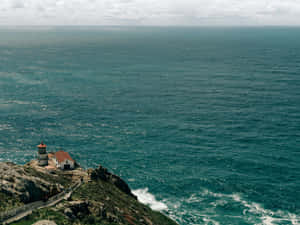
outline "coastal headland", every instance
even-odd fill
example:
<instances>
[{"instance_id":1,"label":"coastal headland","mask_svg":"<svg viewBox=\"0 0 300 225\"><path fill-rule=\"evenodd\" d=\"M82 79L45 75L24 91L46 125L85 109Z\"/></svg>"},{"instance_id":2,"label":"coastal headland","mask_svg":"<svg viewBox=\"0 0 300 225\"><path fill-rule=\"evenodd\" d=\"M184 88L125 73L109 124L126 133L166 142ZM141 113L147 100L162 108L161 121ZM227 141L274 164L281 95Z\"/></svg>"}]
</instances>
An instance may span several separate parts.
<instances>
[{"instance_id":1,"label":"coastal headland","mask_svg":"<svg viewBox=\"0 0 300 225\"><path fill-rule=\"evenodd\" d=\"M176 223L161 213L150 209L149 207L140 203L135 195L133 195L127 183L118 176L111 173L105 168L100 165L98 168L85 170L78 165L72 170L63 170L52 166L51 168L39 166L37 160L33 160L25 165L19 165L9 162L0 162L0 224L40 224L48 221L49 224L97 224L104 225L108 224L151 225L176 225Z\"/></svg>"}]
</instances>

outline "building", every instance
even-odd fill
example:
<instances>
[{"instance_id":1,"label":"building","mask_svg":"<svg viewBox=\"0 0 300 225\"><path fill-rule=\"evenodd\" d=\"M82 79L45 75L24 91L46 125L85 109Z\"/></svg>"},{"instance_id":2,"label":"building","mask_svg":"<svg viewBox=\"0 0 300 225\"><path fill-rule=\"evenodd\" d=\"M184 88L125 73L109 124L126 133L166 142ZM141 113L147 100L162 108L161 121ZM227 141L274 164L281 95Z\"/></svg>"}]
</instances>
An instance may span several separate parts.
<instances>
[{"instance_id":1,"label":"building","mask_svg":"<svg viewBox=\"0 0 300 225\"><path fill-rule=\"evenodd\" d=\"M53 159L56 165L56 167L65 170L70 169L74 169L75 165L75 161L73 160L69 154L69 153L63 151L59 151L55 153Z\"/></svg>"},{"instance_id":2,"label":"building","mask_svg":"<svg viewBox=\"0 0 300 225\"><path fill-rule=\"evenodd\" d=\"M41 143L41 144L37 146L38 148L38 165L41 166L47 166L48 164L48 155L46 149L47 146L42 142Z\"/></svg>"}]
</instances>

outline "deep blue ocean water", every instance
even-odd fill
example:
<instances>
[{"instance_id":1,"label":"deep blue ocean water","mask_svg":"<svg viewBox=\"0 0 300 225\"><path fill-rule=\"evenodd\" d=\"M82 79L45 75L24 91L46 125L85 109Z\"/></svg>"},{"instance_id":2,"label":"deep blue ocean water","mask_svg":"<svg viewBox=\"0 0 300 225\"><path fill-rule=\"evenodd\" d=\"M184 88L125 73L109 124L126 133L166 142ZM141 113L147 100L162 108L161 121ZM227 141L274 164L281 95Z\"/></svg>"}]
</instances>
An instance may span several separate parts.
<instances>
[{"instance_id":1,"label":"deep blue ocean water","mask_svg":"<svg viewBox=\"0 0 300 225\"><path fill-rule=\"evenodd\" d=\"M300 224L300 29L279 27L249 28L204 28L78 27L42 27L38 28L0 28L0 161L12 161L18 163L25 163L35 157L37 144L42 140L47 144L49 151L66 150L85 168L101 164L125 179L141 200L157 210L161 210L182 225L209 224Z\"/></svg>"}]
</instances>

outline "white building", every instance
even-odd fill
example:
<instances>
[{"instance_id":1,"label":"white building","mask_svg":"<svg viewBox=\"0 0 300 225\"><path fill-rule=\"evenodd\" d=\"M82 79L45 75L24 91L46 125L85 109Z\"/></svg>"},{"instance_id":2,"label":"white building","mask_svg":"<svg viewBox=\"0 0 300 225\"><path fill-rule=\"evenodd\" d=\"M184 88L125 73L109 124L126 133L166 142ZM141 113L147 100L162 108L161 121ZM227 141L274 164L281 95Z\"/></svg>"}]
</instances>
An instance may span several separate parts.
<instances>
[{"instance_id":1,"label":"white building","mask_svg":"<svg viewBox=\"0 0 300 225\"><path fill-rule=\"evenodd\" d=\"M65 170L70 169L74 169L75 165L75 162L67 152L61 151L59 151L55 153L53 159L56 164L56 167Z\"/></svg>"}]
</instances>

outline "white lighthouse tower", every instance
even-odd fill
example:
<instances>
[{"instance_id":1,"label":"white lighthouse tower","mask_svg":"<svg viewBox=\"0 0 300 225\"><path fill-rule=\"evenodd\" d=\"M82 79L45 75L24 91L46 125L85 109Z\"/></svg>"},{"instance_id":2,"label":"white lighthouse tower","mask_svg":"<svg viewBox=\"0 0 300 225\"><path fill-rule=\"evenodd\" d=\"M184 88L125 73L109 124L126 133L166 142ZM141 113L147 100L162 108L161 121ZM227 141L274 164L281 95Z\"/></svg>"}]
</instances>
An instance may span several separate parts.
<instances>
[{"instance_id":1,"label":"white lighthouse tower","mask_svg":"<svg viewBox=\"0 0 300 225\"><path fill-rule=\"evenodd\" d=\"M48 155L46 151L46 146L42 141L41 144L37 146L38 148L38 165L41 166L47 166L48 164Z\"/></svg>"}]
</instances>

